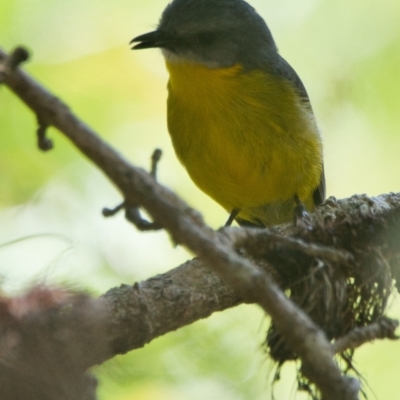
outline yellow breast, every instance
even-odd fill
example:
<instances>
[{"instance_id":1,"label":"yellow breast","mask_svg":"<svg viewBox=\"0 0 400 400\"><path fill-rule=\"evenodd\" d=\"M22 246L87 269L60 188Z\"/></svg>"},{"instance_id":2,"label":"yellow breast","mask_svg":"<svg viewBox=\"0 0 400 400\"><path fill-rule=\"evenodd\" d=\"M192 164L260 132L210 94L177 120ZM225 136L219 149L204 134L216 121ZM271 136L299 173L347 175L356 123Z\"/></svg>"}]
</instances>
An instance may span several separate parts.
<instances>
[{"instance_id":1,"label":"yellow breast","mask_svg":"<svg viewBox=\"0 0 400 400\"><path fill-rule=\"evenodd\" d=\"M282 203L291 199L296 194L308 207L312 207L312 192L318 185L322 168L322 150L320 138L311 111L302 105L291 84L282 78L259 71L246 72L238 65L228 68L213 69L192 63L166 62L170 74L168 104L168 128L178 157L195 183L229 212L236 208L242 210L240 216L245 219L253 219L252 211L265 205Z\"/></svg>"}]
</instances>

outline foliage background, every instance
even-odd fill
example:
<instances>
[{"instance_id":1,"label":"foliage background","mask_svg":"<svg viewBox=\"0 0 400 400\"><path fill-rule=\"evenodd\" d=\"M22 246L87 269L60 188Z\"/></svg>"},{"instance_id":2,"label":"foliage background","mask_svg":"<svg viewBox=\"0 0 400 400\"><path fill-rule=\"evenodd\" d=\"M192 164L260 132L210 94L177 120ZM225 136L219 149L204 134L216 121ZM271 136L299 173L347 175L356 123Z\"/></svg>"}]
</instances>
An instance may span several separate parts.
<instances>
[{"instance_id":1,"label":"foliage background","mask_svg":"<svg viewBox=\"0 0 400 400\"><path fill-rule=\"evenodd\" d=\"M99 212L103 206L113 206L121 199L106 179L54 130L49 130L56 149L44 155L35 149L35 118L6 88L0 88L0 273L3 293L17 293L32 282L62 283L98 294L120 283L131 283L168 270L191 257L183 248L174 248L165 232L142 234L126 223L121 215L106 221ZM75 112L134 163L147 168L153 148L161 147L164 152L158 179L200 210L211 226L218 227L226 220L226 213L195 188L175 158L165 125L166 74L160 53L156 51L130 52L128 42L132 37L153 29L166 2L159 0L144 2L140 0L70 0L8 0L0 3L0 45L8 51L18 44L26 45L33 53L32 60L24 68L72 107ZM268 22L282 54L297 70L308 90L324 139L328 194L341 198L357 193L377 194L400 190L400 111L400 3L396 0L255 0L251 2ZM256 306L241 306L157 339L145 348L115 359L96 369L100 382L99 396L102 400L153 399L266 399L274 373L260 348L265 333L267 320ZM369 382L369 397L390 400L399 399L400 343L383 342L364 346L356 357L358 369ZM295 392L293 365L284 369L282 379L274 387L275 399L304 398ZM399 319L400 309L394 297L389 314Z\"/></svg>"}]
</instances>

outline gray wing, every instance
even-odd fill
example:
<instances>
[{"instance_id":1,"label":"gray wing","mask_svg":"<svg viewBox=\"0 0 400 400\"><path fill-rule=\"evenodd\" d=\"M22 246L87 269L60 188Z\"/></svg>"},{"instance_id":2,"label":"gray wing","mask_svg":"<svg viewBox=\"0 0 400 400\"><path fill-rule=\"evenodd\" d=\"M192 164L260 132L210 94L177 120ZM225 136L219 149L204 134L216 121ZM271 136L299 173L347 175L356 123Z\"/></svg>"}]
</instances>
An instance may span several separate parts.
<instances>
[{"instance_id":1,"label":"gray wing","mask_svg":"<svg viewBox=\"0 0 400 400\"><path fill-rule=\"evenodd\" d=\"M278 61L275 66L273 72L291 82L300 96L305 106L309 107L312 113L312 107L305 87L300 78L290 64L278 54ZM315 190L313 194L313 199L316 206L323 203L325 200L326 191L326 187L324 171L324 166L322 166L322 172L319 185Z\"/></svg>"},{"instance_id":2,"label":"gray wing","mask_svg":"<svg viewBox=\"0 0 400 400\"><path fill-rule=\"evenodd\" d=\"M277 62L274 66L273 72L278 75L286 79L292 83L300 96L304 103L308 104L311 109L311 106L309 98L305 87L300 78L295 71L290 65L287 61L278 54L278 58Z\"/></svg>"}]
</instances>

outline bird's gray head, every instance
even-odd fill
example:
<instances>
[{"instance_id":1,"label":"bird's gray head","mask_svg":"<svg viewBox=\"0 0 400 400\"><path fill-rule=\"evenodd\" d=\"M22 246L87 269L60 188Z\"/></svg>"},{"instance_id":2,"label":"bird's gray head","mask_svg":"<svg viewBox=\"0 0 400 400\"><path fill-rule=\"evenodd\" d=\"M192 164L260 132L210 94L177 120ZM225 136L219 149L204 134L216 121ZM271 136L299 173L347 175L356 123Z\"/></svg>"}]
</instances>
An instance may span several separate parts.
<instances>
[{"instance_id":1,"label":"bird's gray head","mask_svg":"<svg viewBox=\"0 0 400 400\"><path fill-rule=\"evenodd\" d=\"M154 47L162 48L165 57L171 61L191 61L200 63L212 68L228 67L238 63L249 69L265 67L268 62L273 62L277 52L273 38L265 22L250 5L243 0L173 0L166 8L163 13L157 30L134 38L131 42L139 42L132 49L140 49Z\"/></svg>"}]
</instances>

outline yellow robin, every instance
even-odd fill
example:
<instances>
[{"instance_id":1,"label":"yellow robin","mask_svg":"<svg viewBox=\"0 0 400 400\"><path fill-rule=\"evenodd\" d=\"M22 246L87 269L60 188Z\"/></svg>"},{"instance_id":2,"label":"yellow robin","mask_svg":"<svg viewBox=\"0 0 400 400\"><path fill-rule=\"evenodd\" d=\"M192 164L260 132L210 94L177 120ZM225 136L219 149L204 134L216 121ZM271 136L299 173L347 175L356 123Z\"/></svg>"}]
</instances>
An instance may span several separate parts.
<instances>
[{"instance_id":1,"label":"yellow robin","mask_svg":"<svg viewBox=\"0 0 400 400\"><path fill-rule=\"evenodd\" d=\"M228 225L235 218L240 225L268 226L292 220L296 205L303 205L309 211L324 201L325 195L322 142L305 87L295 71L280 55L267 25L254 8L242 0L174 0L166 7L156 30L134 38L131 43L136 43L132 49L161 48L170 77L168 84L168 128L176 154L197 186L227 210L230 214Z\"/></svg>"}]
</instances>

